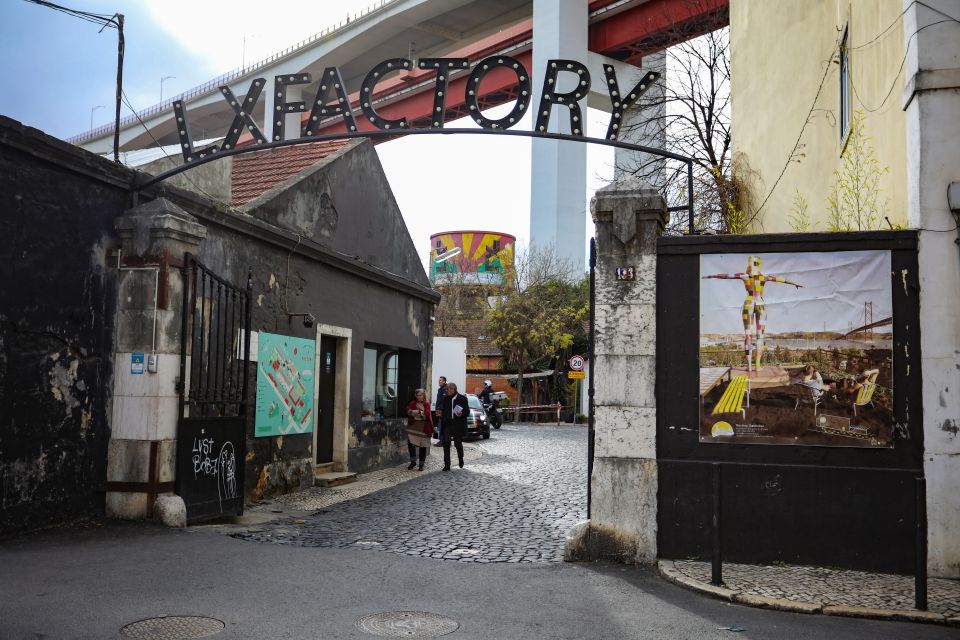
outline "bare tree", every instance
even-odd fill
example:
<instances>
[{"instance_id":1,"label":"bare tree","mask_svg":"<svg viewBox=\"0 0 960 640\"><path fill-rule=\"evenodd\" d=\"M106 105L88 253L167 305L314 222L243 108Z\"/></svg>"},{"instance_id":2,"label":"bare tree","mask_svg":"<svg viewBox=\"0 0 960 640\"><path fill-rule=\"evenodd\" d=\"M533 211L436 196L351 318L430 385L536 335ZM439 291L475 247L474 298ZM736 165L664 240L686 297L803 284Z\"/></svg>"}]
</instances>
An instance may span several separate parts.
<instances>
[{"instance_id":1,"label":"bare tree","mask_svg":"<svg viewBox=\"0 0 960 640\"><path fill-rule=\"evenodd\" d=\"M666 73L657 87L644 94L625 119L622 138L642 140L693 159L693 195L696 229L725 233L743 232L750 223L749 183L752 171L731 153L730 124L730 48L728 27L704 32L710 23L694 21L671 26L664 35L666 41L679 43L667 48L665 54ZM638 176L663 190L670 206L684 205L687 201L687 171L685 163L639 154L618 157L617 171ZM673 212L667 233L685 233L689 224L686 212ZM688 15L709 14L714 3L709 0L689 0Z\"/></svg>"}]
</instances>

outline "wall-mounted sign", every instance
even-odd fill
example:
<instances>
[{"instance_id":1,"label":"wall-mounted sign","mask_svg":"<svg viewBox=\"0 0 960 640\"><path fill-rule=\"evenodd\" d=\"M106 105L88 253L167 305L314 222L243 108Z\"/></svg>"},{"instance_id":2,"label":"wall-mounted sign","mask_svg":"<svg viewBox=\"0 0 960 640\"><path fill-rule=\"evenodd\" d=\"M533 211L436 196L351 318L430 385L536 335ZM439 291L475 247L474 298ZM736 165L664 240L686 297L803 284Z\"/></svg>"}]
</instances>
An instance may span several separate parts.
<instances>
[{"instance_id":1,"label":"wall-mounted sign","mask_svg":"<svg viewBox=\"0 0 960 640\"><path fill-rule=\"evenodd\" d=\"M626 266L617 268L616 273L616 279L620 281L631 281L635 280L635 266Z\"/></svg>"},{"instance_id":2,"label":"wall-mounted sign","mask_svg":"<svg viewBox=\"0 0 960 640\"><path fill-rule=\"evenodd\" d=\"M222 144L199 149L194 148L186 106L182 100L174 100L174 116L185 164L189 164L222 152L235 149L242 133L249 132L255 142L244 150L256 150L257 146L290 139L285 130L287 114L304 113L295 138L306 141L319 134L320 129L329 119L342 119L347 132L360 132L354 113L356 107L371 126L379 130L411 130L407 117L389 118L380 113L376 104L377 84L393 72L413 73L414 61L406 58L395 58L381 62L368 72L361 84L356 102L351 104L347 86L338 67L327 67L319 76L316 94L308 101L287 101L286 91L289 86L314 84L314 79L310 72L275 76L272 90L276 114L264 123L271 134L267 136L252 116L267 83L265 78L254 78L245 97L237 97L228 86L220 86L220 93L236 115L225 132ZM505 131L517 125L536 99L538 103L534 127L537 132L550 132L549 123L555 107L568 110L571 139L582 139L584 116L579 103L589 95L592 79L587 66L575 60L555 59L547 61L542 89L535 93L528 71L520 61L510 56L498 55L483 59L474 66L465 84L463 99L469 114L483 129ZM428 128L443 129L445 122L447 97L451 76L465 74L471 65L469 58L420 58L416 66L422 71L433 71L435 80L433 117ZM658 72L648 72L630 90L621 90L613 65L604 65L604 84L611 100L611 115L604 140L617 140L623 115L659 77ZM515 75L515 102L512 110L500 119L492 120L483 115L478 88L489 73L507 73ZM574 86L568 91L557 90L560 85Z\"/></svg>"},{"instance_id":3,"label":"wall-mounted sign","mask_svg":"<svg viewBox=\"0 0 960 640\"><path fill-rule=\"evenodd\" d=\"M311 340L260 332L258 345L257 392L255 423L255 437L283 435L312 432L314 420L314 392L315 342Z\"/></svg>"},{"instance_id":4,"label":"wall-mounted sign","mask_svg":"<svg viewBox=\"0 0 960 640\"><path fill-rule=\"evenodd\" d=\"M130 374L144 374L145 368L145 357L143 353L131 353L131 367Z\"/></svg>"},{"instance_id":5,"label":"wall-mounted sign","mask_svg":"<svg viewBox=\"0 0 960 640\"><path fill-rule=\"evenodd\" d=\"M890 252L886 251L843 251L828 253L704 254L700 259L700 441L715 443L805 445L887 448L893 446L893 326Z\"/></svg>"}]
</instances>

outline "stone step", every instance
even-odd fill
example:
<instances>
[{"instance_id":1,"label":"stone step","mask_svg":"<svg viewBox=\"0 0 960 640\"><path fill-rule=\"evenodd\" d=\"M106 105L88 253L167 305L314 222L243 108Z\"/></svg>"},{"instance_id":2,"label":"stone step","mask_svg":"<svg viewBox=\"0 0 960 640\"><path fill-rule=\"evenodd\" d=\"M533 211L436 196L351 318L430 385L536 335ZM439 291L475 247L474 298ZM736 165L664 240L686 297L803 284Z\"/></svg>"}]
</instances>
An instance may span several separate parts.
<instances>
[{"instance_id":1,"label":"stone step","mask_svg":"<svg viewBox=\"0 0 960 640\"><path fill-rule=\"evenodd\" d=\"M314 465L314 473L315 479L320 475L337 471L336 470L336 463L332 462L326 463L319 463Z\"/></svg>"},{"instance_id":2,"label":"stone step","mask_svg":"<svg viewBox=\"0 0 960 640\"><path fill-rule=\"evenodd\" d=\"M315 486L330 487L351 483L356 481L357 474L353 472L326 472L328 473L315 474Z\"/></svg>"}]
</instances>

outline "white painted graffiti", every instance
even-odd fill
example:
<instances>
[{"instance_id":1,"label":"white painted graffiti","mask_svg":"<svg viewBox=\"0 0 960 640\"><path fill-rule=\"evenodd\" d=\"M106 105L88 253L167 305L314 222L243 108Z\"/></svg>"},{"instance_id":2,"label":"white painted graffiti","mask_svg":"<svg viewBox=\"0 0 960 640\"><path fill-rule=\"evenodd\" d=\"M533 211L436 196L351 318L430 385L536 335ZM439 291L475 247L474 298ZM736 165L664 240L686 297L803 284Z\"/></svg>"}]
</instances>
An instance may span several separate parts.
<instances>
[{"instance_id":1,"label":"white painted graffiti","mask_svg":"<svg viewBox=\"0 0 960 640\"><path fill-rule=\"evenodd\" d=\"M194 442L192 451L194 456L192 456L195 478L199 475L217 476L218 472L218 459L210 457L214 444L214 438L194 438Z\"/></svg>"}]
</instances>

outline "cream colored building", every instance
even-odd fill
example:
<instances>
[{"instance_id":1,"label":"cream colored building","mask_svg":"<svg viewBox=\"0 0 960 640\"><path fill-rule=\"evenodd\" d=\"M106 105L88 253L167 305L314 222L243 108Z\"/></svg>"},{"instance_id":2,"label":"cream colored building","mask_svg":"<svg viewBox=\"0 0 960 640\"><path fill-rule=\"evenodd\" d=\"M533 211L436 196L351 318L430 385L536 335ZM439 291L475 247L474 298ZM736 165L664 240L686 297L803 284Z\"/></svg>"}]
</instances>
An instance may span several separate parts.
<instances>
[{"instance_id":1,"label":"cream colored building","mask_svg":"<svg viewBox=\"0 0 960 640\"><path fill-rule=\"evenodd\" d=\"M881 175L878 192L891 224L918 230L919 296L923 401L924 469L927 491L929 566L931 574L960 577L960 249L957 243L960 224L960 0L730 0L733 147L756 173L753 194L758 207L766 198L754 230L769 232L792 231L791 211L797 191L807 199L815 231L829 231L827 199L834 176L843 163L845 119L860 111L866 116L864 132L871 137ZM873 228L887 228L886 219Z\"/></svg>"},{"instance_id":2,"label":"cream colored building","mask_svg":"<svg viewBox=\"0 0 960 640\"><path fill-rule=\"evenodd\" d=\"M840 170L849 128L844 126L858 111L864 118L864 132L871 138L879 168L887 170L880 178L880 202L885 205L891 225L907 226L906 121L900 98L904 80L903 60L905 41L901 20L902 3L897 0L731 0L730 9L732 88L732 147L756 174L751 189L755 207L767 200L754 223L755 231L780 232L797 230L790 220L798 193L806 198L813 231L828 231L828 199L834 171ZM890 228L885 220L873 228ZM849 70L842 74L841 57Z\"/></svg>"}]
</instances>

